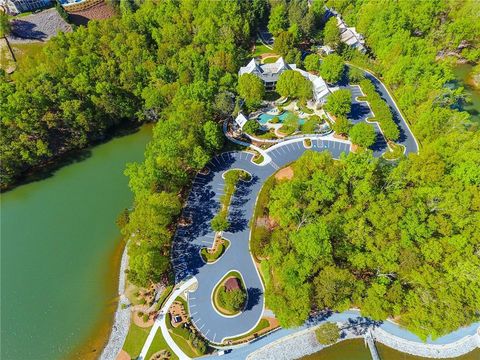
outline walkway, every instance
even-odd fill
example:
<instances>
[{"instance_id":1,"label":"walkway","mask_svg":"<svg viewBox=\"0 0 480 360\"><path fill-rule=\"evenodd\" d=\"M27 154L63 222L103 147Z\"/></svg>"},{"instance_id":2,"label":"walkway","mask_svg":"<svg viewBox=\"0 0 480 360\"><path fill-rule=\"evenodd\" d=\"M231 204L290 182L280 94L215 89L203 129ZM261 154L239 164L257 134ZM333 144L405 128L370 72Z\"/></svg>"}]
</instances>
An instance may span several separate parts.
<instances>
[{"instance_id":1,"label":"walkway","mask_svg":"<svg viewBox=\"0 0 480 360\"><path fill-rule=\"evenodd\" d=\"M173 352L178 356L180 360L186 360L190 359L178 346L171 337L166 324L168 310L177 297L184 293L191 287L196 284L197 280L194 276L183 283L177 285L173 292L172 292L160 310L157 318L154 323L139 356L136 360L144 360L152 343L158 329L161 328L162 335Z\"/></svg>"}]
</instances>

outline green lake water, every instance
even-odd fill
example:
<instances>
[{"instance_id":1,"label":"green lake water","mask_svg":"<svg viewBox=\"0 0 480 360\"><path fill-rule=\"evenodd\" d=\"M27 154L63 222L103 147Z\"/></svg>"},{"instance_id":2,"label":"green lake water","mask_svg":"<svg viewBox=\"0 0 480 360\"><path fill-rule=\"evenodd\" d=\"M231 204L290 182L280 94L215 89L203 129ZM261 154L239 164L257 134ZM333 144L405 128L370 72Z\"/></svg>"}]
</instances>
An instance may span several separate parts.
<instances>
[{"instance_id":1,"label":"green lake water","mask_svg":"<svg viewBox=\"0 0 480 360\"><path fill-rule=\"evenodd\" d=\"M355 339L353 340L347 340L334 345L314 354L302 358L302 360L372 360L368 347L366 347L362 339ZM425 358L409 355L392 349L381 344L377 343L376 347L381 360L428 360ZM476 360L480 359L480 350L478 349L468 354L454 359L456 360Z\"/></svg>"},{"instance_id":2,"label":"green lake water","mask_svg":"<svg viewBox=\"0 0 480 360\"><path fill-rule=\"evenodd\" d=\"M475 122L480 123L480 89L475 89L470 83L470 76L473 66L469 64L458 64L454 69L454 73L456 77L457 81L457 85L463 86L466 92L470 98L471 102L462 106L462 110L467 111Z\"/></svg>"},{"instance_id":3,"label":"green lake water","mask_svg":"<svg viewBox=\"0 0 480 360\"><path fill-rule=\"evenodd\" d=\"M142 160L145 146L151 137L151 127L145 126L134 134L115 138L90 150L90 156L59 169L51 177L21 186L1 195L1 349L0 358L4 360L43 359L51 360L68 358L87 359L97 357L107 339L116 306L119 260L122 249L118 230L114 221L122 209L131 205L132 195L128 187L128 180L123 174L126 162Z\"/></svg>"}]
</instances>

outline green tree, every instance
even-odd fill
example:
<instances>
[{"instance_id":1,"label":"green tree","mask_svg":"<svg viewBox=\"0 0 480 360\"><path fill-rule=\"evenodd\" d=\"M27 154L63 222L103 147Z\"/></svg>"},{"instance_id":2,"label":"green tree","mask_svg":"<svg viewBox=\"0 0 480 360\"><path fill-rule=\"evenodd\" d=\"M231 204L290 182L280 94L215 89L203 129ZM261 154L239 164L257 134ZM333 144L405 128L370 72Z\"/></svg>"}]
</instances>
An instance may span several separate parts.
<instances>
[{"instance_id":1,"label":"green tree","mask_svg":"<svg viewBox=\"0 0 480 360\"><path fill-rule=\"evenodd\" d=\"M213 152L219 150L223 147L224 141L225 138L221 129L219 125L212 121L207 121L203 126L204 135L205 143L207 149Z\"/></svg>"},{"instance_id":2,"label":"green tree","mask_svg":"<svg viewBox=\"0 0 480 360\"><path fill-rule=\"evenodd\" d=\"M360 122L351 127L349 134L350 140L355 144L366 148L369 147L375 143L376 135L375 129L372 125L362 122Z\"/></svg>"},{"instance_id":3,"label":"green tree","mask_svg":"<svg viewBox=\"0 0 480 360\"><path fill-rule=\"evenodd\" d=\"M331 17L326 23L323 31L324 39L324 44L325 44L333 48L337 48L340 43L340 33L339 29L337 25L337 21L336 17Z\"/></svg>"},{"instance_id":4,"label":"green tree","mask_svg":"<svg viewBox=\"0 0 480 360\"><path fill-rule=\"evenodd\" d=\"M230 226L230 225L226 216L226 213L222 211L223 212L218 213L211 221L211 225L212 229L216 232L227 231Z\"/></svg>"},{"instance_id":5,"label":"green tree","mask_svg":"<svg viewBox=\"0 0 480 360\"><path fill-rule=\"evenodd\" d=\"M348 68L348 74L349 82L353 84L357 84L361 82L365 77L363 71L360 69L356 67L351 66L349 67Z\"/></svg>"},{"instance_id":6,"label":"green tree","mask_svg":"<svg viewBox=\"0 0 480 360\"><path fill-rule=\"evenodd\" d=\"M225 91L223 91L218 93L215 97L214 107L217 113L224 117L232 114L234 110L234 106L235 106L233 94L230 94L232 93Z\"/></svg>"},{"instance_id":7,"label":"green tree","mask_svg":"<svg viewBox=\"0 0 480 360\"><path fill-rule=\"evenodd\" d=\"M310 54L305 57L304 62L305 69L308 71L318 71L320 67L320 56L316 54Z\"/></svg>"},{"instance_id":8,"label":"green tree","mask_svg":"<svg viewBox=\"0 0 480 360\"><path fill-rule=\"evenodd\" d=\"M342 77L344 68L344 61L339 55L335 54L331 54L324 58L320 67L320 74L324 80L330 83L335 83L339 81Z\"/></svg>"},{"instance_id":9,"label":"green tree","mask_svg":"<svg viewBox=\"0 0 480 360\"><path fill-rule=\"evenodd\" d=\"M276 36L281 32L287 30L288 25L288 21L285 4L278 4L271 9L268 27L269 32Z\"/></svg>"},{"instance_id":10,"label":"green tree","mask_svg":"<svg viewBox=\"0 0 480 360\"><path fill-rule=\"evenodd\" d=\"M352 125L349 120L346 117L342 116L338 116L332 126L331 125L332 128L337 134L346 135L348 134L350 129Z\"/></svg>"},{"instance_id":11,"label":"green tree","mask_svg":"<svg viewBox=\"0 0 480 360\"><path fill-rule=\"evenodd\" d=\"M252 74L244 74L239 77L238 83L237 90L240 96L244 99L248 107L253 107L259 104L262 100L264 96L265 92L265 88L263 82L256 76Z\"/></svg>"},{"instance_id":12,"label":"green tree","mask_svg":"<svg viewBox=\"0 0 480 360\"><path fill-rule=\"evenodd\" d=\"M315 334L318 342L323 345L330 345L338 341L338 340L340 336L338 327L335 323L327 322L318 327L315 331Z\"/></svg>"},{"instance_id":13,"label":"green tree","mask_svg":"<svg viewBox=\"0 0 480 360\"><path fill-rule=\"evenodd\" d=\"M351 94L349 89L342 89L332 93L328 96L327 101L324 107L329 112L336 116L340 117L344 117L350 113L351 109Z\"/></svg>"},{"instance_id":14,"label":"green tree","mask_svg":"<svg viewBox=\"0 0 480 360\"><path fill-rule=\"evenodd\" d=\"M312 97L312 85L310 81L304 77L298 72L293 70L287 70L280 75L276 85L276 89L279 94L286 97L290 97L297 98L304 101Z\"/></svg>"},{"instance_id":15,"label":"green tree","mask_svg":"<svg viewBox=\"0 0 480 360\"><path fill-rule=\"evenodd\" d=\"M295 44L295 38L292 32L288 31L282 31L275 37L274 44L274 51L279 54L283 56L287 56L288 53L294 48Z\"/></svg>"},{"instance_id":16,"label":"green tree","mask_svg":"<svg viewBox=\"0 0 480 360\"><path fill-rule=\"evenodd\" d=\"M247 296L246 297L246 292L242 289L227 291L223 287L219 292L219 302L222 307L228 310L235 312L242 310L245 304Z\"/></svg>"},{"instance_id":17,"label":"green tree","mask_svg":"<svg viewBox=\"0 0 480 360\"><path fill-rule=\"evenodd\" d=\"M244 124L243 131L249 134L253 135L260 129L260 125L257 120L251 119Z\"/></svg>"},{"instance_id":18,"label":"green tree","mask_svg":"<svg viewBox=\"0 0 480 360\"><path fill-rule=\"evenodd\" d=\"M11 28L8 15L5 12L1 11L0 12L0 37L2 37L6 36L10 34Z\"/></svg>"}]
</instances>

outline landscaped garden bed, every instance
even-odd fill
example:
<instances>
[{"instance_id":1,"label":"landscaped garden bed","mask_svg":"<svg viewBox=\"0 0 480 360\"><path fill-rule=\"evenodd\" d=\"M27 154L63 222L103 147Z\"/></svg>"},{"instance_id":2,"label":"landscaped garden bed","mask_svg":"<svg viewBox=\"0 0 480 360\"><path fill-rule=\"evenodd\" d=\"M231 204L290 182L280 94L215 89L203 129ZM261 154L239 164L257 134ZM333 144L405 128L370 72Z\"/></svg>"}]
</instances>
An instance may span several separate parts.
<instances>
[{"instance_id":1,"label":"landscaped garden bed","mask_svg":"<svg viewBox=\"0 0 480 360\"><path fill-rule=\"evenodd\" d=\"M223 238L219 239L215 239L215 243L212 249L206 248L202 248L200 254L201 252L202 259L207 263L212 263L218 260L224 253L227 249L229 247L230 243L229 241Z\"/></svg>"},{"instance_id":2,"label":"landscaped garden bed","mask_svg":"<svg viewBox=\"0 0 480 360\"><path fill-rule=\"evenodd\" d=\"M405 146L391 142L389 142L388 145L388 150L382 155L384 159L391 160L396 160L400 158L404 154L405 150Z\"/></svg>"},{"instance_id":3,"label":"landscaped garden bed","mask_svg":"<svg viewBox=\"0 0 480 360\"><path fill-rule=\"evenodd\" d=\"M233 316L239 314L243 309L247 300L246 288L241 276L237 271L231 271L222 278L215 288L212 295L215 308L220 313L227 316Z\"/></svg>"}]
</instances>

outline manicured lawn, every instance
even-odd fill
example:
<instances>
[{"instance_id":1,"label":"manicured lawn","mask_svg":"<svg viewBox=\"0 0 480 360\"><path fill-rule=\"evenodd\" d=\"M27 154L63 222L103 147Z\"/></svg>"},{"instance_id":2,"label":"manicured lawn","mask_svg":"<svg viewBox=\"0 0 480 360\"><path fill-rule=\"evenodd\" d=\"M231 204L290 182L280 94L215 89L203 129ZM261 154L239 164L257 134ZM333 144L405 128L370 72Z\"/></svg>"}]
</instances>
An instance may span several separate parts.
<instances>
[{"instance_id":1,"label":"manicured lawn","mask_svg":"<svg viewBox=\"0 0 480 360\"><path fill-rule=\"evenodd\" d=\"M210 253L207 248L202 248L201 253L201 255L204 261L208 263L216 261L217 259L221 257L226 250L230 244L229 240L223 239L222 239L224 243L219 245L214 253Z\"/></svg>"},{"instance_id":2,"label":"manicured lawn","mask_svg":"<svg viewBox=\"0 0 480 360\"><path fill-rule=\"evenodd\" d=\"M270 325L268 320L262 318L261 320L253 330L248 333L244 335L232 338L228 338L227 340L234 341L243 339L248 337L254 334L259 332L264 329L268 328L269 326Z\"/></svg>"},{"instance_id":3,"label":"manicured lawn","mask_svg":"<svg viewBox=\"0 0 480 360\"><path fill-rule=\"evenodd\" d=\"M178 358L167 344L162 334L160 329L159 329L156 334L151 345L149 350L147 353L145 360L149 360L152 355L161 350L167 350L170 354L170 359L173 360L179 359Z\"/></svg>"},{"instance_id":4,"label":"manicured lawn","mask_svg":"<svg viewBox=\"0 0 480 360\"><path fill-rule=\"evenodd\" d=\"M254 163L259 164L263 162L264 160L264 156L260 154L258 154L254 156L253 161Z\"/></svg>"},{"instance_id":5,"label":"manicured lawn","mask_svg":"<svg viewBox=\"0 0 480 360\"><path fill-rule=\"evenodd\" d=\"M150 331L151 327L145 328L141 328L131 322L130 328L123 346L123 350L124 350L130 355L133 360L138 357Z\"/></svg>"},{"instance_id":6,"label":"manicured lawn","mask_svg":"<svg viewBox=\"0 0 480 360\"><path fill-rule=\"evenodd\" d=\"M257 57L265 53L273 53L273 50L272 50L267 47L262 43L259 41L257 41L255 45L255 51L250 55L253 57Z\"/></svg>"},{"instance_id":7,"label":"manicured lawn","mask_svg":"<svg viewBox=\"0 0 480 360\"><path fill-rule=\"evenodd\" d=\"M391 152L388 148L382 156L386 159L389 160L394 160L398 159L404 154L405 148L404 146L400 144L390 143L389 146L392 150Z\"/></svg>"},{"instance_id":8,"label":"manicured lawn","mask_svg":"<svg viewBox=\"0 0 480 360\"><path fill-rule=\"evenodd\" d=\"M273 57L268 57L262 60L264 61L261 61L265 64L272 63L276 62L279 58L279 56L271 56Z\"/></svg>"},{"instance_id":9,"label":"manicured lawn","mask_svg":"<svg viewBox=\"0 0 480 360\"><path fill-rule=\"evenodd\" d=\"M35 55L36 54L41 52L43 48L45 43L27 43L25 44L12 44L11 46L18 64L21 68L22 61L27 57L31 57Z\"/></svg>"}]
</instances>

